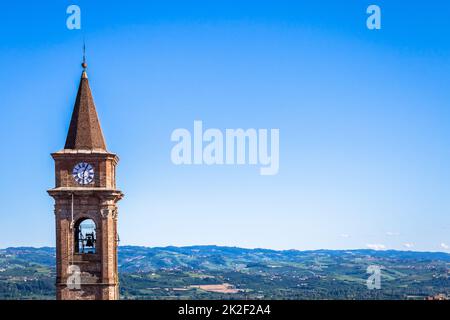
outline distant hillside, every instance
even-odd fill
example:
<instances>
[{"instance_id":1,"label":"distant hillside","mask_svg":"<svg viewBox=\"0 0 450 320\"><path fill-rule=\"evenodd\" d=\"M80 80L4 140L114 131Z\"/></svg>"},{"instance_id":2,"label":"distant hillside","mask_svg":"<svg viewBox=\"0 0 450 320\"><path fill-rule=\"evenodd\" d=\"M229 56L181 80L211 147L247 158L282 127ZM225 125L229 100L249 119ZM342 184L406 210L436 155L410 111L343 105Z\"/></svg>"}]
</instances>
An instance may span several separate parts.
<instances>
[{"instance_id":1,"label":"distant hillside","mask_svg":"<svg viewBox=\"0 0 450 320\"><path fill-rule=\"evenodd\" d=\"M132 246L120 246L119 251L119 268L121 283L121 296L125 299L174 299L181 298L204 299L258 299L263 298L286 299L402 299L413 298L422 299L428 296L439 294L450 295L450 254L444 253L360 250L327 250L305 251L290 250L282 251L262 249L245 249L233 247L205 246L151 248ZM0 299L50 299L54 298L55 256L55 248L38 248L23 247L0 249ZM378 290L368 290L366 286L367 268L370 264L382 266L382 288Z\"/></svg>"}]
</instances>

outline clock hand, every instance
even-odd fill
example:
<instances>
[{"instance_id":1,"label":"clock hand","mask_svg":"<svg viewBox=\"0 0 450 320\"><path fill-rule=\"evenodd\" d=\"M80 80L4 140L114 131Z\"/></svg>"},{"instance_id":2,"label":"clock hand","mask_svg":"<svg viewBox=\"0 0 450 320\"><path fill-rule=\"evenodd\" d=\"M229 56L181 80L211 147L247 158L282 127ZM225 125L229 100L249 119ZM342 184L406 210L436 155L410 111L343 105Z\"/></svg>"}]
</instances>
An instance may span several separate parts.
<instances>
[{"instance_id":1,"label":"clock hand","mask_svg":"<svg viewBox=\"0 0 450 320\"><path fill-rule=\"evenodd\" d=\"M85 179L85 183L87 183L88 179L87 179L89 175L89 172L87 172L88 167L89 166L86 166L83 172L83 178ZM86 174L87 173L87 176Z\"/></svg>"}]
</instances>

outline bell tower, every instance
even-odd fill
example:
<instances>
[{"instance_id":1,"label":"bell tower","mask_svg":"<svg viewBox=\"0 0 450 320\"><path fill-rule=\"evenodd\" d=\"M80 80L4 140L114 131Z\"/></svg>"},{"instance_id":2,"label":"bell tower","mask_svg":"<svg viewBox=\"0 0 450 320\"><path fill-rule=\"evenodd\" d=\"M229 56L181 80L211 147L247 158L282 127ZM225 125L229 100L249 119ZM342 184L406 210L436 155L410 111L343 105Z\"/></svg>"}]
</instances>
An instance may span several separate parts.
<instances>
[{"instance_id":1,"label":"bell tower","mask_svg":"<svg viewBox=\"0 0 450 320\"><path fill-rule=\"evenodd\" d=\"M83 69L66 141L64 149L51 154L55 163L55 188L47 191L55 201L54 209L56 226L56 298L60 300L88 299L93 300L112 300L119 299L119 287L117 253L118 238L117 229L117 202L124 196L116 187L116 167L119 159L116 155L107 151L106 146L86 73L87 65L83 57Z\"/></svg>"}]
</instances>

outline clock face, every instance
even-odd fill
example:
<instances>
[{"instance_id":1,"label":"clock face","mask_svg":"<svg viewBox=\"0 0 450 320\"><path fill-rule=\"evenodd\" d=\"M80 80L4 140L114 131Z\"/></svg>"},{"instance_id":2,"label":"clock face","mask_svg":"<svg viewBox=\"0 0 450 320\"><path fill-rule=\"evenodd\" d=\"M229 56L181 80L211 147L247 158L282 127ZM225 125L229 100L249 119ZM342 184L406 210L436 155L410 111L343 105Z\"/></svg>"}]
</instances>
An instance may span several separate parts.
<instances>
[{"instance_id":1,"label":"clock face","mask_svg":"<svg viewBox=\"0 0 450 320\"><path fill-rule=\"evenodd\" d=\"M89 164L85 162L81 162L81 163L76 164L73 170L72 174L74 178L78 183L82 185L86 185L92 182L94 178L94 171L93 167Z\"/></svg>"}]
</instances>

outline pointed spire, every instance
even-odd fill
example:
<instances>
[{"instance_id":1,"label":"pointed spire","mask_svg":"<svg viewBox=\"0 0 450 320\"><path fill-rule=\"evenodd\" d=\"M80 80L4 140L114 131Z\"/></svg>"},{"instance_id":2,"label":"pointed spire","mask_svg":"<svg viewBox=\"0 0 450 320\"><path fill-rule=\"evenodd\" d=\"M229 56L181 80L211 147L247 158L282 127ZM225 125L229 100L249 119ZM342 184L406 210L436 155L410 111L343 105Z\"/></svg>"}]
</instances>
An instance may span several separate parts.
<instances>
[{"instance_id":1,"label":"pointed spire","mask_svg":"<svg viewBox=\"0 0 450 320\"><path fill-rule=\"evenodd\" d=\"M90 150L95 149L99 149L106 150L106 145L101 128L90 88L86 71L87 65L85 57L85 50L84 48L82 66L83 70L73 111L68 133L65 145L65 149L86 149Z\"/></svg>"}]
</instances>

